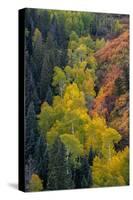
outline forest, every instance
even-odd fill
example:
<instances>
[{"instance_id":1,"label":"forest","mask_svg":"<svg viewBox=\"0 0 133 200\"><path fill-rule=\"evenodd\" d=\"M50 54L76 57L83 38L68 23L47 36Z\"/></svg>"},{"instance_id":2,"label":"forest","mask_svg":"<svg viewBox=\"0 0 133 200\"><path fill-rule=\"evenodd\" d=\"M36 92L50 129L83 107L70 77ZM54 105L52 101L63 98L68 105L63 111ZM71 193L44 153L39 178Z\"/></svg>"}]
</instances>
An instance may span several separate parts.
<instances>
[{"instance_id":1,"label":"forest","mask_svg":"<svg viewBox=\"0 0 133 200\"><path fill-rule=\"evenodd\" d=\"M25 162L25 191L36 191L100 187L129 185L129 16L120 14L95 13L85 12L33 9L25 9L25 33L24 66L25 72L24 76L25 94L24 103L25 107L24 112L25 121L24 126L25 135L24 142L25 150L24 154Z\"/></svg>"}]
</instances>

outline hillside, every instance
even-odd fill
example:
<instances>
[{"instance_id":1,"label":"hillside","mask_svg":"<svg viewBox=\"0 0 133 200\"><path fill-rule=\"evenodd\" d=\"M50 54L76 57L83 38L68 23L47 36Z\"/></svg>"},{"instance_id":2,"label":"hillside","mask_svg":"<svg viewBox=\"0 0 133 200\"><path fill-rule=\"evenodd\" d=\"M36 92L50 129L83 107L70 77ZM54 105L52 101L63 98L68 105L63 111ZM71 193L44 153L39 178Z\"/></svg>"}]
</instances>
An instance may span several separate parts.
<instances>
[{"instance_id":1,"label":"hillside","mask_svg":"<svg viewBox=\"0 0 133 200\"><path fill-rule=\"evenodd\" d=\"M106 119L109 125L116 129L121 133L122 137L122 144L121 148L125 147L128 143L129 120L128 119L129 114L128 110L129 94L128 90L129 86L129 79L128 75L129 69L129 34L127 31L122 33L118 37L110 41L107 41L106 45L101 49L95 53L95 56L98 62L99 67L97 72L98 76L98 85L100 85L100 87L96 98L94 99L93 104L92 114L98 113L99 115L103 115ZM102 78L101 76L102 73Z\"/></svg>"},{"instance_id":2,"label":"hillside","mask_svg":"<svg viewBox=\"0 0 133 200\"><path fill-rule=\"evenodd\" d=\"M46 10L36 9L26 9L25 26L25 108L25 153L25 191L33 191L97 187L110 186L120 186L129 184L129 81L129 16L127 15L65 11Z\"/></svg>"}]
</instances>

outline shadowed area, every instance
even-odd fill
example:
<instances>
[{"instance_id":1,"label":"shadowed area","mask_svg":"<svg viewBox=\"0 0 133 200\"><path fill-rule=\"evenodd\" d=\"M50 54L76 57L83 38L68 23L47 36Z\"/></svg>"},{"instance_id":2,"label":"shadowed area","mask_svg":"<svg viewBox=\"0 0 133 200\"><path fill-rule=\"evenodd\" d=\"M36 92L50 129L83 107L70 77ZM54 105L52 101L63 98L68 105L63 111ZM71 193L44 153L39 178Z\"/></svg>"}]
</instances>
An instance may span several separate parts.
<instances>
[{"instance_id":1,"label":"shadowed area","mask_svg":"<svg viewBox=\"0 0 133 200\"><path fill-rule=\"evenodd\" d=\"M14 189L18 189L18 184L16 183L8 183L8 186L13 188Z\"/></svg>"}]
</instances>

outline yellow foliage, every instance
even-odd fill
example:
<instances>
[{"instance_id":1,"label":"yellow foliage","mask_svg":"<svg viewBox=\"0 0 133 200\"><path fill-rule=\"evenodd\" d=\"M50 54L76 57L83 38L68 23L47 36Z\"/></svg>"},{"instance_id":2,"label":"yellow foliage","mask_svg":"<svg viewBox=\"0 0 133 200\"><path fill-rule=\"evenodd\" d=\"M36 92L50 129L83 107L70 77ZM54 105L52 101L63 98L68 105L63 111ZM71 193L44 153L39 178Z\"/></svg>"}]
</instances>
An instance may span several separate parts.
<instances>
[{"instance_id":1,"label":"yellow foliage","mask_svg":"<svg viewBox=\"0 0 133 200\"><path fill-rule=\"evenodd\" d=\"M104 186L109 186L124 185L128 185L129 183L129 158L128 147L127 147L121 152L119 152L115 154L112 158L108 159L100 159L99 157L95 157L94 161L93 162L92 172L93 178L93 183L95 187Z\"/></svg>"},{"instance_id":2,"label":"yellow foliage","mask_svg":"<svg viewBox=\"0 0 133 200\"><path fill-rule=\"evenodd\" d=\"M78 156L82 156L83 154L83 146L75 136L70 134L64 134L60 136L61 139L65 146L66 146L67 150L67 151L71 153L73 158L76 158Z\"/></svg>"},{"instance_id":3,"label":"yellow foliage","mask_svg":"<svg viewBox=\"0 0 133 200\"><path fill-rule=\"evenodd\" d=\"M41 33L39 29L37 27L34 32L33 38L32 39L34 44L41 36Z\"/></svg>"},{"instance_id":4,"label":"yellow foliage","mask_svg":"<svg viewBox=\"0 0 133 200\"><path fill-rule=\"evenodd\" d=\"M64 106L69 110L79 107L85 107L85 101L83 92L80 91L76 83L74 83L69 85L68 85L65 91L63 99L64 102Z\"/></svg>"},{"instance_id":5,"label":"yellow foliage","mask_svg":"<svg viewBox=\"0 0 133 200\"><path fill-rule=\"evenodd\" d=\"M114 129L112 128L108 128L106 124L106 122L104 118L96 117L94 117L91 122L89 126L88 127L88 132L87 134L85 146L88 151L92 146L97 153L101 155L105 158L108 158L115 154L114 145L116 143L119 141L120 141L121 137L119 133Z\"/></svg>"},{"instance_id":6,"label":"yellow foliage","mask_svg":"<svg viewBox=\"0 0 133 200\"><path fill-rule=\"evenodd\" d=\"M39 191L43 190L43 186L42 181L37 174L32 174L31 181L30 179L29 186L29 190L32 192Z\"/></svg>"}]
</instances>

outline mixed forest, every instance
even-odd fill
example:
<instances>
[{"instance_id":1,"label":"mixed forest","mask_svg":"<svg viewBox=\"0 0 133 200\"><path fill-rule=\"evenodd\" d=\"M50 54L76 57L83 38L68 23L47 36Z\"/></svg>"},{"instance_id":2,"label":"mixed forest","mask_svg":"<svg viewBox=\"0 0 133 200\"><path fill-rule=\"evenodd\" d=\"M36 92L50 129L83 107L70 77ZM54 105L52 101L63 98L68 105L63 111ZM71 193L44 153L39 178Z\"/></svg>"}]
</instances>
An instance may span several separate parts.
<instances>
[{"instance_id":1,"label":"mixed forest","mask_svg":"<svg viewBox=\"0 0 133 200\"><path fill-rule=\"evenodd\" d=\"M24 112L25 118L25 191L34 191L98 187L111 186L120 186L129 184L129 16L127 15L96 13L31 9L26 9L25 12L25 100L25 108Z\"/></svg>"}]
</instances>

